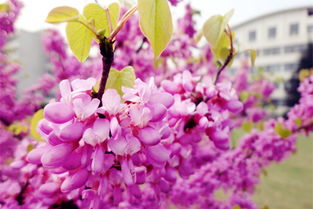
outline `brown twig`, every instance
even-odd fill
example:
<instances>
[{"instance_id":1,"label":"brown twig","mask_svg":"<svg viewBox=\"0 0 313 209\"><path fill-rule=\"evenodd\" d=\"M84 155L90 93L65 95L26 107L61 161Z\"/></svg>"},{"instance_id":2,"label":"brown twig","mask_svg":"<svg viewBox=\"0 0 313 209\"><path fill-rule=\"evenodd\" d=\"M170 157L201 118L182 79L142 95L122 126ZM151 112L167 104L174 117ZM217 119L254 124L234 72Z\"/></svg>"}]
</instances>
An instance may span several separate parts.
<instances>
[{"instance_id":1,"label":"brown twig","mask_svg":"<svg viewBox=\"0 0 313 209\"><path fill-rule=\"evenodd\" d=\"M97 93L97 97L100 101L101 103L102 96L104 92L109 74L111 66L113 62L114 56L113 46L113 42L109 40L106 38L104 38L104 39L100 41L100 52L102 56L102 62L103 66L102 73L99 90ZM102 105L100 102L100 106Z\"/></svg>"},{"instance_id":2,"label":"brown twig","mask_svg":"<svg viewBox=\"0 0 313 209\"><path fill-rule=\"evenodd\" d=\"M123 27L123 26L133 14L137 11L137 7L135 6L126 12L118 23L116 27L112 32L108 38L108 40L113 41L113 40L118 33Z\"/></svg>"},{"instance_id":3,"label":"brown twig","mask_svg":"<svg viewBox=\"0 0 313 209\"><path fill-rule=\"evenodd\" d=\"M217 84L219 78L221 73L222 73L222 72L227 66L231 61L232 60L234 55L233 40L232 33L229 26L228 27L228 32L226 29L226 34L228 35L230 42L230 49L229 54L226 59L222 66L219 69L217 73L216 78L214 84Z\"/></svg>"}]
</instances>

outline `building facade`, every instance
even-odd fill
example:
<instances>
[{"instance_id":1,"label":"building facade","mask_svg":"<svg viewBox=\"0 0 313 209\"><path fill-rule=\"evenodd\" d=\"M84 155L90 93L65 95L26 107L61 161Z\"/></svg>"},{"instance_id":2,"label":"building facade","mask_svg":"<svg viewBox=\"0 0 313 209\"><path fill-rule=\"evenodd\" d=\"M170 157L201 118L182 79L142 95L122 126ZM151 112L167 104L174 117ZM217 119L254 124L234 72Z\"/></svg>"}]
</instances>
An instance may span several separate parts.
<instances>
[{"instance_id":1,"label":"building facade","mask_svg":"<svg viewBox=\"0 0 313 209\"><path fill-rule=\"evenodd\" d=\"M38 80L43 74L48 72L49 68L48 64L49 62L48 57L44 51L42 43L42 37L43 31L34 32L30 32L22 30L18 30L10 39L6 46L7 51L9 52L10 59L16 61L20 63L21 69L17 75L18 83L18 93L22 94L24 90L28 88L38 81Z\"/></svg>"},{"instance_id":2,"label":"building facade","mask_svg":"<svg viewBox=\"0 0 313 209\"><path fill-rule=\"evenodd\" d=\"M275 80L286 81L291 78L292 74L297 70L299 61L302 55L306 50L309 44L313 42L313 6L306 6L308 7L293 8L279 11L257 17L232 27L232 29L236 35L236 43L240 51L243 51L247 49L255 49L257 53L255 68L263 68L269 78ZM284 105L284 99L286 95L284 91L284 82L281 82L273 95L273 100L276 100L278 105ZM246 53L241 53L235 61L233 65L235 69L240 67L241 60L250 56Z\"/></svg>"}]
</instances>

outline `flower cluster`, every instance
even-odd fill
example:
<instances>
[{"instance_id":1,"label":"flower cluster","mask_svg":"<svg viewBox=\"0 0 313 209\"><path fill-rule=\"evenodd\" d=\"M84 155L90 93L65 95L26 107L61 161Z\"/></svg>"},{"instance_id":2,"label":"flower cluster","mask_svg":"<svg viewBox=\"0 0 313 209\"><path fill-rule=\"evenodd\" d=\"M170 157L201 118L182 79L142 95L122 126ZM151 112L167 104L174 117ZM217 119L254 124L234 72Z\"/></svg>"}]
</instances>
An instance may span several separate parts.
<instances>
[{"instance_id":1,"label":"flower cluster","mask_svg":"<svg viewBox=\"0 0 313 209\"><path fill-rule=\"evenodd\" d=\"M162 54L158 60L154 60L152 51L146 39L141 33L138 24L138 17L131 18L116 37L113 68L121 69L129 65L134 66L138 77L135 81L133 87L121 87L121 90L107 88L101 97L97 91L97 80L101 71L100 59L92 56L83 64L67 53L65 42L57 31L48 30L43 40L52 65L52 75L45 74L38 83L27 90L22 100L16 101L16 81L13 77L20 69L16 63L9 62L3 48L9 34L13 32L13 24L19 11L20 5L16 0L10 0L11 9L0 15L0 37L6 37L0 41L0 208L8 209L25 208L90 208L94 209L115 208L127 209L160 208L188 208L233 209L237 207L249 209L257 209L251 198L259 181L260 175L269 164L283 160L296 150L297 133L304 131L309 134L313 129L313 77L308 78L300 85L301 98L298 105L294 106L289 113L287 119L280 118L262 123L263 127L253 130L241 138L237 145L230 146L230 132L247 119L254 123L264 121L266 114L260 106L270 95L274 88L273 84L262 78L250 82L248 76L248 67L243 67L232 79L223 72L217 83L212 80L217 70L212 61L212 54L209 45L202 47L197 46L192 7L186 4L186 13L178 22L178 27L169 46ZM36 141L23 134L15 135L11 132L11 128L36 110L53 87L60 82L56 96L44 108L43 118L38 122L37 131L42 136L42 141ZM224 192L226 196L225 200L219 200L215 194L219 192ZM172 5L176 5L181 0L170 0Z\"/></svg>"},{"instance_id":2,"label":"flower cluster","mask_svg":"<svg viewBox=\"0 0 313 209\"><path fill-rule=\"evenodd\" d=\"M264 168L273 162L279 162L296 150L295 145L299 132L312 130L313 126L312 121L312 111L313 105L311 100L313 93L312 88L313 86L312 77L304 81L299 88L302 97L299 104L292 108L290 112L288 120L278 119L277 121L271 120L266 123L263 131L254 130L249 134L245 136L240 140L240 144L234 149L221 155L215 159L213 163L209 163L203 166L193 175L187 180L179 180L174 187L172 195L172 201L177 204L190 207L196 205L202 208L232 208L235 206L252 209L257 208L250 198L254 191L256 186L259 182L259 178ZM279 123L290 130L292 134L282 137L277 131L275 127ZM230 194L227 201L220 201L214 196L215 192L220 190L225 191L226 194ZM238 200L234 202L234 196Z\"/></svg>"},{"instance_id":3,"label":"flower cluster","mask_svg":"<svg viewBox=\"0 0 313 209\"><path fill-rule=\"evenodd\" d=\"M123 94L122 99L115 89L106 89L101 101L93 97L92 87L96 84L96 80L91 78L86 80L78 79L72 81L64 80L60 83L61 98L56 101L52 101L44 108L44 118L39 124L38 129L47 143L42 145L31 151L28 155L28 160L65 177L60 186L60 190L66 193L77 189L88 203L90 207L97 208L102 204L114 206L126 204L136 205L141 208L145 205L156 204L157 199L169 192L179 176L185 178L194 173L195 169L200 167L210 155L206 150L200 150L204 143L210 152L216 153L229 149L229 130L227 119L231 112L236 113L240 111L242 106L230 84L224 82L215 87L212 82L199 82L200 77L192 79L190 72L186 71L175 76L174 81L164 80L161 89L157 88L152 80L146 83L137 78L133 88L122 87ZM147 202L143 200L148 188L154 199ZM141 184L147 185L145 189L139 189ZM116 192L120 194L118 199L116 196Z\"/></svg>"},{"instance_id":4,"label":"flower cluster","mask_svg":"<svg viewBox=\"0 0 313 209\"><path fill-rule=\"evenodd\" d=\"M50 102L44 109L45 119L40 122L39 129L43 136L47 140L47 144L39 147L29 153L28 157L29 161L38 164L42 164L44 168L48 168L57 173L69 172L69 174L61 185L61 191L68 192L79 188L84 189L85 185L91 186L89 190L84 190L85 195L96 192L101 198L96 201L107 200L108 191L120 186L119 191L126 185L141 184L145 182L145 176L151 165L161 167L169 158L170 153L167 149L164 141L169 137L169 129L165 124L168 108L173 104L173 99L170 94L158 91L152 80L148 85L137 79L134 89L123 88L124 94L122 99L115 89L108 89L104 94L101 102L97 99L92 97L92 88L95 84L95 79L79 80L71 81L65 80L60 83L61 97L59 101ZM96 199L90 204L95 204Z\"/></svg>"},{"instance_id":5,"label":"flower cluster","mask_svg":"<svg viewBox=\"0 0 313 209\"><path fill-rule=\"evenodd\" d=\"M26 156L33 147L37 146L33 139L29 138L26 138L15 147L14 158L9 165L2 165L0 176L0 202L1 208L9 209L24 208L56 208L60 207L71 208L78 208L81 202L80 201L77 194L73 193L67 194L62 193L59 188L56 174L52 174L41 166L31 164L26 161Z\"/></svg>"},{"instance_id":6,"label":"flower cluster","mask_svg":"<svg viewBox=\"0 0 313 209\"><path fill-rule=\"evenodd\" d=\"M8 126L15 121L24 119L28 116L32 114L37 110L44 99L44 97L48 92L54 84L51 78L47 75L42 77L43 82L40 82L25 91L22 99L18 100L17 97L17 91L16 87L17 81L15 75L19 72L20 68L16 61L12 61L6 51L5 45L8 40L10 36L14 31L14 24L20 12L22 4L18 1L14 0L10 0L8 3L9 7L7 11L0 12L0 81L0 125Z\"/></svg>"}]
</instances>

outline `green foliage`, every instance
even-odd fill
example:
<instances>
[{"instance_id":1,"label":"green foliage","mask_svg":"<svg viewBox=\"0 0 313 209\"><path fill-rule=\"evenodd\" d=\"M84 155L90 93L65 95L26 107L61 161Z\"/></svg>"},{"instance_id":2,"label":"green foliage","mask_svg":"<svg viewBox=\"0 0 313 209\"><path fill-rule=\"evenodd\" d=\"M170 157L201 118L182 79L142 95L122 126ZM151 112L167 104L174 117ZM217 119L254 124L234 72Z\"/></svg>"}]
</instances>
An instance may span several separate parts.
<instances>
[{"instance_id":1,"label":"green foliage","mask_svg":"<svg viewBox=\"0 0 313 209\"><path fill-rule=\"evenodd\" d=\"M42 141L42 139L40 135L39 134L36 129L38 124L41 119L43 119L43 109L41 109L37 111L33 116L30 123L30 133L33 138L38 141Z\"/></svg>"},{"instance_id":2,"label":"green foliage","mask_svg":"<svg viewBox=\"0 0 313 209\"><path fill-rule=\"evenodd\" d=\"M257 55L257 51L253 49L248 49L247 52L249 52L250 56L250 61L252 66L256 65L255 64L256 57Z\"/></svg>"},{"instance_id":3,"label":"green foliage","mask_svg":"<svg viewBox=\"0 0 313 209\"><path fill-rule=\"evenodd\" d=\"M245 132L249 132L253 129L254 125L252 121L244 121L242 124L242 128Z\"/></svg>"},{"instance_id":4,"label":"green foliage","mask_svg":"<svg viewBox=\"0 0 313 209\"><path fill-rule=\"evenodd\" d=\"M122 96L123 94L122 89L121 91L122 86L129 87L133 87L136 77L134 71L135 70L131 67L129 66L127 67L126 67L120 71L119 71L115 69L111 69L109 75L106 86L106 89L112 88L117 90L120 95Z\"/></svg>"},{"instance_id":5,"label":"green foliage","mask_svg":"<svg viewBox=\"0 0 313 209\"><path fill-rule=\"evenodd\" d=\"M90 3L84 7L83 14L87 19L88 21L92 23L99 35L100 32L102 38L103 36L108 37L114 28L116 27L117 23L120 13L120 8L119 4L115 3L113 3L107 8L103 8L98 4L94 3Z\"/></svg>"},{"instance_id":6,"label":"green foliage","mask_svg":"<svg viewBox=\"0 0 313 209\"><path fill-rule=\"evenodd\" d=\"M79 17L79 11L76 9L71 7L65 6L61 6L63 7L57 7L51 10L48 15L46 19L46 22L51 23L60 23L64 22L77 21Z\"/></svg>"},{"instance_id":7,"label":"green foliage","mask_svg":"<svg viewBox=\"0 0 313 209\"><path fill-rule=\"evenodd\" d=\"M17 136L18 135L22 133L27 132L27 130L28 130L26 125L18 122L15 122L11 124L8 128L9 131L13 133L13 135Z\"/></svg>"},{"instance_id":8,"label":"green foliage","mask_svg":"<svg viewBox=\"0 0 313 209\"><path fill-rule=\"evenodd\" d=\"M35 149L35 146L33 144L29 144L26 149L27 153L28 153L34 149Z\"/></svg>"},{"instance_id":9,"label":"green foliage","mask_svg":"<svg viewBox=\"0 0 313 209\"><path fill-rule=\"evenodd\" d=\"M115 3L110 4L107 8L103 8L97 4L92 3L87 5L86 5L83 11L83 15L79 14L79 11L74 8L65 6L61 7L57 7L50 11L46 19L46 22L51 23L58 23L67 22L66 31L66 35L71 49L73 53L78 60L82 62L88 57L91 45L92 38L98 42L100 38L108 37L113 29L116 27L119 17L120 12L120 8L119 4Z\"/></svg>"},{"instance_id":10,"label":"green foliage","mask_svg":"<svg viewBox=\"0 0 313 209\"><path fill-rule=\"evenodd\" d=\"M281 137L285 139L286 138L290 136L291 134L291 130L290 130L286 128L284 128L282 123L276 123L275 128L276 133L280 135Z\"/></svg>"},{"instance_id":11,"label":"green foliage","mask_svg":"<svg viewBox=\"0 0 313 209\"><path fill-rule=\"evenodd\" d=\"M301 118L296 118L298 119L294 119L294 121L299 128L302 124L302 122Z\"/></svg>"},{"instance_id":12,"label":"green foliage","mask_svg":"<svg viewBox=\"0 0 313 209\"><path fill-rule=\"evenodd\" d=\"M115 28L117 25L120 15L120 5L117 3L113 3L108 6L107 10L109 13L110 20L113 28Z\"/></svg>"},{"instance_id":13,"label":"green foliage","mask_svg":"<svg viewBox=\"0 0 313 209\"><path fill-rule=\"evenodd\" d=\"M173 31L172 17L168 3L168 0L138 0L138 10L140 18L140 27L143 33L149 41L154 52L155 58L159 57L168 44L171 38Z\"/></svg>"},{"instance_id":14,"label":"green foliage","mask_svg":"<svg viewBox=\"0 0 313 209\"><path fill-rule=\"evenodd\" d=\"M241 92L240 92L239 96L240 100L244 102L248 99L250 99L248 98L252 95L251 94L249 91L243 91Z\"/></svg>"},{"instance_id":15,"label":"green foliage","mask_svg":"<svg viewBox=\"0 0 313 209\"><path fill-rule=\"evenodd\" d=\"M81 62L82 62L88 57L91 45L93 34L89 29L82 24L78 22L69 22L66 27L66 35L71 49L76 58Z\"/></svg>"},{"instance_id":16,"label":"green foliage","mask_svg":"<svg viewBox=\"0 0 313 209\"><path fill-rule=\"evenodd\" d=\"M229 56L231 44L232 44L230 40L230 36L232 37L235 35L226 29L229 21L232 16L234 11L232 10L231 10L223 16L221 15L215 15L211 17L204 23L203 28L203 34L206 40L210 43L212 51L214 55L214 59L219 63L223 63L227 58Z\"/></svg>"},{"instance_id":17,"label":"green foliage","mask_svg":"<svg viewBox=\"0 0 313 209\"><path fill-rule=\"evenodd\" d=\"M5 12L9 10L10 9L10 5L5 3L1 3L0 6L0 12Z\"/></svg>"},{"instance_id":18,"label":"green foliage","mask_svg":"<svg viewBox=\"0 0 313 209\"><path fill-rule=\"evenodd\" d=\"M105 28L105 24L104 19L107 19L106 13L104 9L99 4L93 3L89 3L91 4L86 5L83 10L83 14L89 22L91 22L97 31Z\"/></svg>"}]
</instances>

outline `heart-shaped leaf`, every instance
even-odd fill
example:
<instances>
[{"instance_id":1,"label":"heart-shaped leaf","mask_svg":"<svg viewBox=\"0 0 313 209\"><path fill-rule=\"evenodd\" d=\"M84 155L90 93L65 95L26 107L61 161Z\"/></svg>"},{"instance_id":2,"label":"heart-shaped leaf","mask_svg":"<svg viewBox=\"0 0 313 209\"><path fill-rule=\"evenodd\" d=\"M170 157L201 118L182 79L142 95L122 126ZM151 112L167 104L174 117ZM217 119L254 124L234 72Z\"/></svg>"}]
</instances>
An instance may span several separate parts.
<instances>
[{"instance_id":1,"label":"heart-shaped leaf","mask_svg":"<svg viewBox=\"0 0 313 209\"><path fill-rule=\"evenodd\" d=\"M81 62L86 61L84 60L88 57L91 45L92 37L94 37L94 35L87 27L82 24L78 22L68 22L66 28L66 34L69 45L73 53L77 59Z\"/></svg>"},{"instance_id":2,"label":"heart-shaped leaf","mask_svg":"<svg viewBox=\"0 0 313 209\"><path fill-rule=\"evenodd\" d=\"M122 89L121 91L122 86L129 87L133 87L136 77L134 71L135 70L131 67L129 66L127 67L126 67L120 71L119 71L115 69L111 69L109 75L106 86L106 89L112 88L117 90L120 95L122 96L123 94Z\"/></svg>"},{"instance_id":3,"label":"heart-shaped leaf","mask_svg":"<svg viewBox=\"0 0 313 209\"><path fill-rule=\"evenodd\" d=\"M171 38L173 30L172 18L170 10L168 3L168 0L138 0L138 10L140 18L140 26L141 30L146 37L149 41L154 52L156 58L160 56L160 55L168 44Z\"/></svg>"},{"instance_id":4,"label":"heart-shaped leaf","mask_svg":"<svg viewBox=\"0 0 313 209\"><path fill-rule=\"evenodd\" d=\"M63 7L57 7L51 10L48 15L46 19L46 22L51 23L58 23L65 22L74 21L78 20L79 16L79 11L76 9L71 7L65 6L61 6Z\"/></svg>"}]
</instances>

